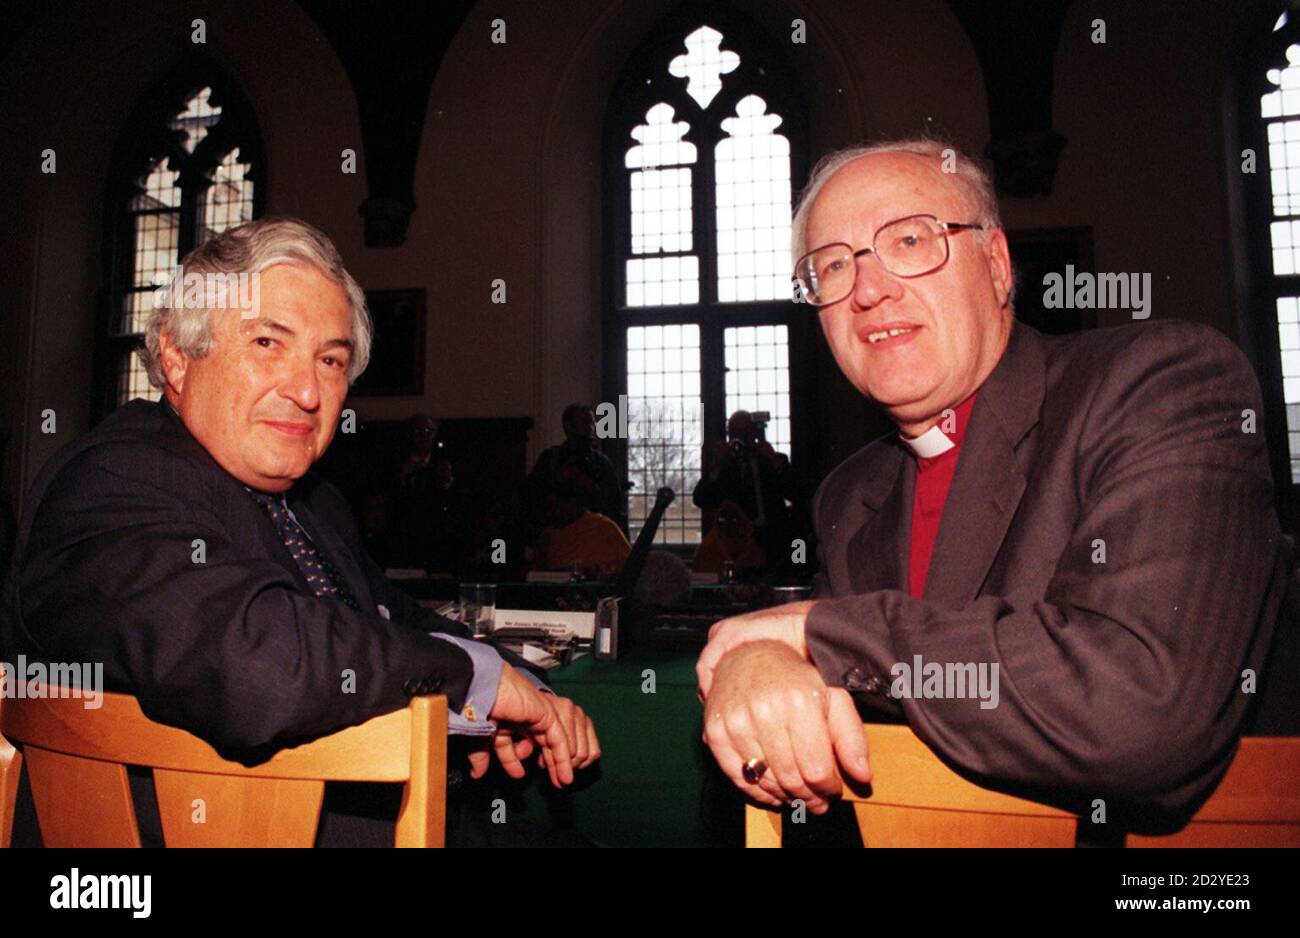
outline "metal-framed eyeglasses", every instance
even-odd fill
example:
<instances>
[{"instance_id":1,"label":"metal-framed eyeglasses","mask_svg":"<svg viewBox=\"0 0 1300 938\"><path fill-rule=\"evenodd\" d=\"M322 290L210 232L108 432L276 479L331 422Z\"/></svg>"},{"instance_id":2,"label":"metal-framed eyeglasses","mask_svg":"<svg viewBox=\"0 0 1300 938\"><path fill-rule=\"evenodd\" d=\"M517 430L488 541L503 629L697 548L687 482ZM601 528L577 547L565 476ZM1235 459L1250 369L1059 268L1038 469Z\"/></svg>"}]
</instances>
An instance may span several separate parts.
<instances>
[{"instance_id":1,"label":"metal-framed eyeglasses","mask_svg":"<svg viewBox=\"0 0 1300 938\"><path fill-rule=\"evenodd\" d=\"M916 214L891 221L878 228L871 246L854 251L852 245L837 242L817 248L801 257L795 266L793 279L799 286L806 301L817 308L841 301L853 291L857 274L857 258L873 253L887 272L899 278L915 278L934 272L946 263L950 254L949 235L966 230L982 230L984 226L974 223L941 222L933 214Z\"/></svg>"}]
</instances>

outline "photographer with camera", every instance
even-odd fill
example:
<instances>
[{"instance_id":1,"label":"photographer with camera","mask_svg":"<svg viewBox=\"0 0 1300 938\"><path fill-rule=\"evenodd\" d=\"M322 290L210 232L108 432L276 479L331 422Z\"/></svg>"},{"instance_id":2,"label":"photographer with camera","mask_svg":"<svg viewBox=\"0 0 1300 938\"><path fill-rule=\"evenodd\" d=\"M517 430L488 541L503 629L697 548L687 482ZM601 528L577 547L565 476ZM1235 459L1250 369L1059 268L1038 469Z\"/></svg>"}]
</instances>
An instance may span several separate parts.
<instances>
[{"instance_id":1,"label":"photographer with camera","mask_svg":"<svg viewBox=\"0 0 1300 938\"><path fill-rule=\"evenodd\" d=\"M734 502L754 526L755 534L768 559L768 570L790 553L790 503L795 498L795 477L788 457L775 451L765 437L765 428L769 418L768 413L739 410L732 414L727 423L727 441L719 441L714 447L709 471L697 484L693 493L694 503L705 512L716 512L725 501Z\"/></svg>"}]
</instances>

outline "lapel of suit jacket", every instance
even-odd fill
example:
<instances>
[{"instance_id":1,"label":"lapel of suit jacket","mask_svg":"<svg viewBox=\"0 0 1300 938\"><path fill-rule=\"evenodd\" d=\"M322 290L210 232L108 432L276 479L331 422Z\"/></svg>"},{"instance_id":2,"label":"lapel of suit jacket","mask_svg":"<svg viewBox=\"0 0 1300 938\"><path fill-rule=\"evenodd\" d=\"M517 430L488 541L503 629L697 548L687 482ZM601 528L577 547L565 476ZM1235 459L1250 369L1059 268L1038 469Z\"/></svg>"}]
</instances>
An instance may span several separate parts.
<instances>
[{"instance_id":1,"label":"lapel of suit jacket","mask_svg":"<svg viewBox=\"0 0 1300 938\"><path fill-rule=\"evenodd\" d=\"M862 501L868 512L867 519L850 541L847 554L850 582L854 595L881 589L905 589L915 471L914 462L897 441L896 435L879 442L880 455L864 474Z\"/></svg>"},{"instance_id":2,"label":"lapel of suit jacket","mask_svg":"<svg viewBox=\"0 0 1300 938\"><path fill-rule=\"evenodd\" d=\"M1017 454L1018 445L1038 422L1045 391L1045 352L1042 336L1027 326L1016 323L1002 359L979 390L945 506L926 581L925 600L958 607L971 603L976 596L1000 547L1026 487L1026 469Z\"/></svg>"}]
</instances>

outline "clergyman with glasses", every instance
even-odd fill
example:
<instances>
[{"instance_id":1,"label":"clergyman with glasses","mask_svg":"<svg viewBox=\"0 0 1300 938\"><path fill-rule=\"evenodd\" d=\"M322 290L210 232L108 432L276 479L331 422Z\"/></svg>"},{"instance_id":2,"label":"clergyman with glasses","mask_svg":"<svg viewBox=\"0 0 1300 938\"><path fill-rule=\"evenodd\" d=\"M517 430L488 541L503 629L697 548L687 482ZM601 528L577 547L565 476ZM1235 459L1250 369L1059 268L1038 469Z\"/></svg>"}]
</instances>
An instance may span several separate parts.
<instances>
[{"instance_id":1,"label":"clergyman with glasses","mask_svg":"<svg viewBox=\"0 0 1300 938\"><path fill-rule=\"evenodd\" d=\"M1084 813L1102 799L1122 824L1189 815L1226 770L1255 698L1243 685L1243 672L1261 673L1277 618L1288 554L1280 534L1264 437L1243 425L1244 413L1263 413L1257 380L1238 348L1211 328L1166 319L1049 338L1014 319L1012 262L990 179L976 160L932 140L907 140L845 150L826 157L814 171L793 221L795 277L845 377L895 423L898 430L862 448L823 480L813 506L822 564L816 598L719 622L697 667L705 714L705 737L723 771L751 798L774 807L801 798L812 813L825 813L845 781L870 781L870 740L861 718L903 718L941 758L976 780Z\"/></svg>"}]
</instances>

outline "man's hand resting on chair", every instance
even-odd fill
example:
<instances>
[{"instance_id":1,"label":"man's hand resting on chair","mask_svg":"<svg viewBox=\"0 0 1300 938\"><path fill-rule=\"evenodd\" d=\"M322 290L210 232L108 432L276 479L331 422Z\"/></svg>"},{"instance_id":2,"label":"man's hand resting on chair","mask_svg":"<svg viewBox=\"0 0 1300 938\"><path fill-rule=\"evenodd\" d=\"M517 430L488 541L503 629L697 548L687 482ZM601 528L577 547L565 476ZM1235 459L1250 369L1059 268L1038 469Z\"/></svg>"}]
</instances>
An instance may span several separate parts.
<instances>
[{"instance_id":1,"label":"man's hand resting on chair","mask_svg":"<svg viewBox=\"0 0 1300 938\"><path fill-rule=\"evenodd\" d=\"M715 625L697 666L701 698L705 704L704 738L724 772L749 798L774 807L798 798L816 815L828 810L830 798L840 795L843 783L840 769L857 782L870 781L866 738L853 701L845 689L828 687L808 660L803 641L803 621L812 603L798 603L729 619ZM759 759L761 775L755 784L744 777L744 765Z\"/></svg>"}]
</instances>

